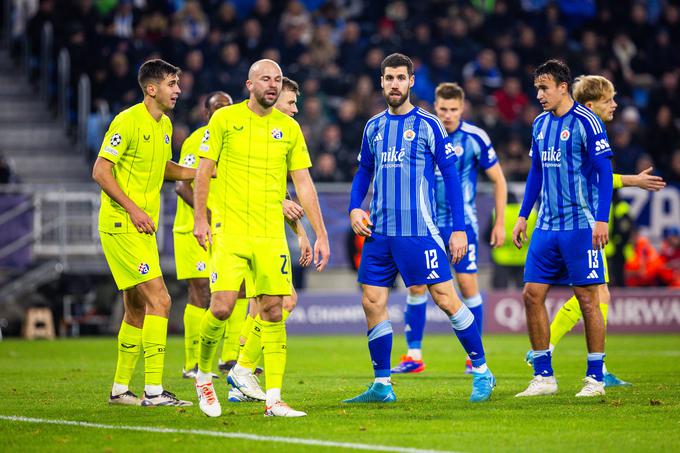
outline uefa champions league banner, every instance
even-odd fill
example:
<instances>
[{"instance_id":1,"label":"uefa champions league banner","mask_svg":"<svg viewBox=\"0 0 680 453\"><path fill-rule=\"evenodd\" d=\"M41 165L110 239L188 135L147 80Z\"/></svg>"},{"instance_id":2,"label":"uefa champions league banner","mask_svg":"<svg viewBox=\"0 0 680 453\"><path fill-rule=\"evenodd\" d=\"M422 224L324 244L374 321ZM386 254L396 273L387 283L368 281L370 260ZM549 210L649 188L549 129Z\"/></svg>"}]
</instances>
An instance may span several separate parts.
<instances>
[{"instance_id":1,"label":"uefa champions league banner","mask_svg":"<svg viewBox=\"0 0 680 453\"><path fill-rule=\"evenodd\" d=\"M609 333L680 333L680 291L663 288L631 289L612 289L607 328ZM366 324L361 302L361 294L357 292L300 292L298 305L287 321L287 331L292 334L349 334L366 335ZM484 330L489 333L526 333L526 322L521 290L487 292L484 296L485 311ZM430 300L427 307L427 318L426 333L451 333L451 325L447 316ZM406 294L402 292L392 292L389 301L389 314L396 333L403 333L403 316ZM561 306L572 294L568 289L554 288L545 302L551 319Z\"/></svg>"}]
</instances>

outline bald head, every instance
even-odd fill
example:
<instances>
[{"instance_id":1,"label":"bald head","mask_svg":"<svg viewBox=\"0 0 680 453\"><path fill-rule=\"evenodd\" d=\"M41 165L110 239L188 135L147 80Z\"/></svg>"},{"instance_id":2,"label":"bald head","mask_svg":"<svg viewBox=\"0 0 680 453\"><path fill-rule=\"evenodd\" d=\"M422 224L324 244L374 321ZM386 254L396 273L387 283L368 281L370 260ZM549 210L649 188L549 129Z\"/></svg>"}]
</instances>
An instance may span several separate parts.
<instances>
[{"instance_id":1,"label":"bald head","mask_svg":"<svg viewBox=\"0 0 680 453\"><path fill-rule=\"evenodd\" d=\"M209 94L206 98L205 104L205 108L207 113L208 119L219 109L226 106L232 105L233 101L230 95L222 91L217 91Z\"/></svg>"},{"instance_id":2,"label":"bald head","mask_svg":"<svg viewBox=\"0 0 680 453\"><path fill-rule=\"evenodd\" d=\"M252 64L249 70L248 75L248 79L252 80L257 77L263 71L269 71L278 72L278 74L282 76L282 71L279 65L274 61L270 59L261 59Z\"/></svg>"},{"instance_id":3,"label":"bald head","mask_svg":"<svg viewBox=\"0 0 680 453\"><path fill-rule=\"evenodd\" d=\"M248 78L246 85L250 93L249 107L254 108L256 103L261 114L267 114L276 102L282 89L282 72L280 66L272 60L267 59L263 59L256 62L250 67Z\"/></svg>"}]
</instances>

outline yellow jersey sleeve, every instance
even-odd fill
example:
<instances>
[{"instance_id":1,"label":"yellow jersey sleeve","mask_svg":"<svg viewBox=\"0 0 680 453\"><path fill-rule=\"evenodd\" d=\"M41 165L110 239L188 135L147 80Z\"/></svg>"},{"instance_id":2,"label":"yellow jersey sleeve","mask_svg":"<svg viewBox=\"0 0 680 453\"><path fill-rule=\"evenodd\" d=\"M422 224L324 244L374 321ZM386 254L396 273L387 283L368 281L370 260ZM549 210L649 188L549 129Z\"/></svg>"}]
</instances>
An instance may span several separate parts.
<instances>
[{"instance_id":1,"label":"yellow jersey sleeve","mask_svg":"<svg viewBox=\"0 0 680 453\"><path fill-rule=\"evenodd\" d=\"M224 133L227 127L227 117L226 113L229 109L220 109L212 115L205 132L198 150L198 156L207 158L216 162L218 161L222 150Z\"/></svg>"},{"instance_id":2,"label":"yellow jersey sleeve","mask_svg":"<svg viewBox=\"0 0 680 453\"><path fill-rule=\"evenodd\" d=\"M294 125L292 128L291 146L287 155L287 167L288 171L292 171L311 167L311 161L306 143L300 127L298 123L294 121Z\"/></svg>"},{"instance_id":3,"label":"yellow jersey sleeve","mask_svg":"<svg viewBox=\"0 0 680 453\"><path fill-rule=\"evenodd\" d=\"M132 115L126 114L119 114L112 121L102 143L98 156L106 159L116 164L128 149L132 138L134 128L131 127L131 119Z\"/></svg>"},{"instance_id":4,"label":"yellow jersey sleeve","mask_svg":"<svg viewBox=\"0 0 680 453\"><path fill-rule=\"evenodd\" d=\"M613 174L613 188L615 189L619 189L623 187L622 178L620 174Z\"/></svg>"}]
</instances>

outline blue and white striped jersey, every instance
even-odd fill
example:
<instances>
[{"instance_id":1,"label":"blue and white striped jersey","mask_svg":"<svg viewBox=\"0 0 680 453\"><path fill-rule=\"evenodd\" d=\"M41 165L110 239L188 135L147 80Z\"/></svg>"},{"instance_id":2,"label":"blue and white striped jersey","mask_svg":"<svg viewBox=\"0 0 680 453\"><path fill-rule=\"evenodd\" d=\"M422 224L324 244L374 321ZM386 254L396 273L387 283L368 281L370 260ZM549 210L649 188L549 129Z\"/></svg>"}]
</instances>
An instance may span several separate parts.
<instances>
[{"instance_id":1,"label":"blue and white striped jersey","mask_svg":"<svg viewBox=\"0 0 680 453\"><path fill-rule=\"evenodd\" d=\"M575 101L573 106L565 115L558 117L549 112L542 113L533 121L531 157L539 160L542 167L541 201L536 227L543 230L562 231L591 228L594 224L598 198L596 184L598 179L592 164L598 159L609 158L613 155L603 123L594 113Z\"/></svg>"},{"instance_id":2,"label":"blue and white striped jersey","mask_svg":"<svg viewBox=\"0 0 680 453\"><path fill-rule=\"evenodd\" d=\"M477 185L478 167L483 170L487 170L498 162L498 158L487 134L484 130L470 123L461 121L459 127L449 135L454 152L458 159L456 164L461 183L464 203L465 225L472 227L478 236L478 221L475 201ZM451 228L453 224L453 214L446 197L443 177L437 168L436 175L436 201L437 205L436 225L440 228L444 227Z\"/></svg>"},{"instance_id":3,"label":"blue and white striped jersey","mask_svg":"<svg viewBox=\"0 0 680 453\"><path fill-rule=\"evenodd\" d=\"M370 119L365 126L359 160L361 165L374 170L373 195L370 205L370 213L375 232L389 236L426 236L440 234L434 222L435 192L435 166L439 167L443 172L457 161L445 129L437 117L418 107L414 107L409 113L402 115L392 115L386 110Z\"/></svg>"}]
</instances>

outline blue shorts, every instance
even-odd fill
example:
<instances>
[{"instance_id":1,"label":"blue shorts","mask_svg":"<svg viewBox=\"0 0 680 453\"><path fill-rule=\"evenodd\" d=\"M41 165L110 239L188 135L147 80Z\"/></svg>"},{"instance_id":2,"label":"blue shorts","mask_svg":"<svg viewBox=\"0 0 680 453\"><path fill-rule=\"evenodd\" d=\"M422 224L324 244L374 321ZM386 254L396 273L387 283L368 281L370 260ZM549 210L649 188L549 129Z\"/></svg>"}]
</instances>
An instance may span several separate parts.
<instances>
[{"instance_id":1,"label":"blue shorts","mask_svg":"<svg viewBox=\"0 0 680 453\"><path fill-rule=\"evenodd\" d=\"M466 225L466 232L468 243L468 253L463 257L459 263L453 265L455 273L477 273L478 271L477 261L478 245L478 238L475 231L471 225ZM451 227L443 227L439 230L446 245L447 251L450 256L450 251L448 248L448 242L453 230Z\"/></svg>"},{"instance_id":2,"label":"blue shorts","mask_svg":"<svg viewBox=\"0 0 680 453\"><path fill-rule=\"evenodd\" d=\"M551 231L535 229L531 237L525 268L524 278L525 282L580 286L605 283L605 276L604 257L601 251L592 249L592 229L587 229L564 231Z\"/></svg>"},{"instance_id":3,"label":"blue shorts","mask_svg":"<svg viewBox=\"0 0 680 453\"><path fill-rule=\"evenodd\" d=\"M414 285L431 284L447 281L452 279L448 258L441 237L437 236L385 236L374 232L371 236L366 238L363 248L358 274L359 283L375 286L386 287L393 286L397 273L401 274L407 288Z\"/></svg>"}]
</instances>

